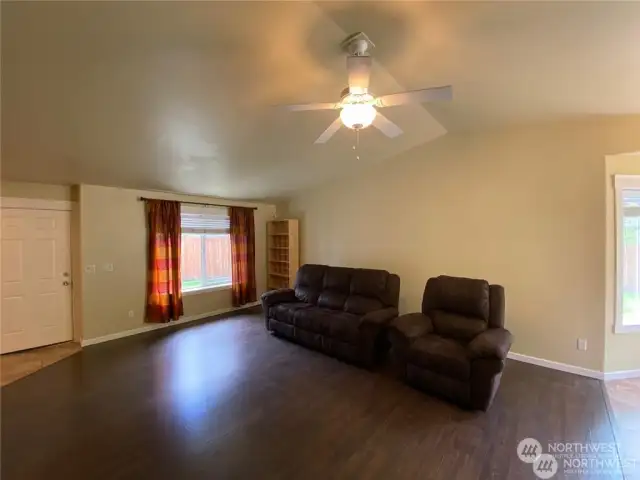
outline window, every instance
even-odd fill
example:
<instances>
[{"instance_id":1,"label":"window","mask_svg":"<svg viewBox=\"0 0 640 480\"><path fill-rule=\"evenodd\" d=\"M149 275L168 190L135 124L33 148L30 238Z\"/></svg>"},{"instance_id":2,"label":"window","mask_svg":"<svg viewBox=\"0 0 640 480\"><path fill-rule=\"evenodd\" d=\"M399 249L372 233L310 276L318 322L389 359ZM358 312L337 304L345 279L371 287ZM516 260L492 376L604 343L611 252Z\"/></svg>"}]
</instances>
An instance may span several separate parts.
<instances>
[{"instance_id":1,"label":"window","mask_svg":"<svg viewBox=\"0 0 640 480\"><path fill-rule=\"evenodd\" d=\"M182 239L181 265L182 287L182 292L193 292L205 290L211 290L231 285L231 247L229 231L230 227L229 217L226 209L212 208L195 208L184 206L181 213Z\"/></svg>"},{"instance_id":2,"label":"window","mask_svg":"<svg viewBox=\"0 0 640 480\"><path fill-rule=\"evenodd\" d=\"M616 323L615 328L616 332L640 331L640 176L615 175L616 203L616 232L617 282Z\"/></svg>"}]
</instances>

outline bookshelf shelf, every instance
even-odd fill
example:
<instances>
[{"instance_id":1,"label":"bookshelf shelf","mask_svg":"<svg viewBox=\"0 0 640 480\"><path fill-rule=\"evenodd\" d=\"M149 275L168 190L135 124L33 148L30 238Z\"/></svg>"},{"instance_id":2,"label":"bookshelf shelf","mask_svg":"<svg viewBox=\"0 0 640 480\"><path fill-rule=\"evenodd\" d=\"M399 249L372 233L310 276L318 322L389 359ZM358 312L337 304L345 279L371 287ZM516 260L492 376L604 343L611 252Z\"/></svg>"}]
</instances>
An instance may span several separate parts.
<instances>
[{"instance_id":1,"label":"bookshelf shelf","mask_svg":"<svg viewBox=\"0 0 640 480\"><path fill-rule=\"evenodd\" d=\"M299 266L298 220L294 219L270 220L267 225L267 247L268 245L267 285L269 289L288 288L292 288L295 280L295 276Z\"/></svg>"}]
</instances>

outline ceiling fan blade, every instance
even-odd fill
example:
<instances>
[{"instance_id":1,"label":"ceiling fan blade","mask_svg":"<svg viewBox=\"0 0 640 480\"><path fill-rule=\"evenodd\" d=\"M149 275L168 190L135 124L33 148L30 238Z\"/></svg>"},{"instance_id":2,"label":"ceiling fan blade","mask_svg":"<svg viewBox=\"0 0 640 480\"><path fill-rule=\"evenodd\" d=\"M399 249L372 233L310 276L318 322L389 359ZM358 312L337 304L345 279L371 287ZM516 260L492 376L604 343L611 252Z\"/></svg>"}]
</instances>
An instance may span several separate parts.
<instances>
[{"instance_id":1,"label":"ceiling fan blade","mask_svg":"<svg viewBox=\"0 0 640 480\"><path fill-rule=\"evenodd\" d=\"M378 112L375 117L372 124L388 137L394 138L402 134L404 132L396 124L391 121L385 116Z\"/></svg>"},{"instance_id":2,"label":"ceiling fan blade","mask_svg":"<svg viewBox=\"0 0 640 480\"><path fill-rule=\"evenodd\" d=\"M326 130L316 139L315 144L321 144L325 143L340 129L341 125L341 121L340 117L333 121Z\"/></svg>"},{"instance_id":3,"label":"ceiling fan blade","mask_svg":"<svg viewBox=\"0 0 640 480\"><path fill-rule=\"evenodd\" d=\"M308 104L286 105L280 106L280 108L290 111L297 111L320 110L326 110L339 108L336 103L310 103Z\"/></svg>"},{"instance_id":4,"label":"ceiling fan blade","mask_svg":"<svg viewBox=\"0 0 640 480\"><path fill-rule=\"evenodd\" d=\"M391 94L378 97L376 102L378 107L387 107L406 104L439 101L450 101L453 97L452 87L450 86L437 87Z\"/></svg>"},{"instance_id":5,"label":"ceiling fan blade","mask_svg":"<svg viewBox=\"0 0 640 480\"><path fill-rule=\"evenodd\" d=\"M349 90L351 94L363 94L368 92L369 82L372 60L370 56L347 56L347 66Z\"/></svg>"}]
</instances>

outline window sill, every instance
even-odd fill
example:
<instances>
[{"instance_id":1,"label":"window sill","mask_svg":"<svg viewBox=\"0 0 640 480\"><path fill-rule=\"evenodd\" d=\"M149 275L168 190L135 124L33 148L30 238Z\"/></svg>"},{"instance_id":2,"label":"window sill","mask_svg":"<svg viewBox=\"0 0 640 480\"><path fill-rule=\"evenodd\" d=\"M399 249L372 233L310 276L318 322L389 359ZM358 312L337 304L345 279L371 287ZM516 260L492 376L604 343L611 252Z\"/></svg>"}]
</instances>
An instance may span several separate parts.
<instances>
[{"instance_id":1,"label":"window sill","mask_svg":"<svg viewBox=\"0 0 640 480\"><path fill-rule=\"evenodd\" d=\"M209 293L217 291L231 290L232 286L230 285L225 285L211 286L195 289L186 290L182 291L182 296L189 296L193 295Z\"/></svg>"},{"instance_id":2,"label":"window sill","mask_svg":"<svg viewBox=\"0 0 640 480\"><path fill-rule=\"evenodd\" d=\"M620 325L618 324L614 326L614 334L621 334L640 333L640 325Z\"/></svg>"}]
</instances>

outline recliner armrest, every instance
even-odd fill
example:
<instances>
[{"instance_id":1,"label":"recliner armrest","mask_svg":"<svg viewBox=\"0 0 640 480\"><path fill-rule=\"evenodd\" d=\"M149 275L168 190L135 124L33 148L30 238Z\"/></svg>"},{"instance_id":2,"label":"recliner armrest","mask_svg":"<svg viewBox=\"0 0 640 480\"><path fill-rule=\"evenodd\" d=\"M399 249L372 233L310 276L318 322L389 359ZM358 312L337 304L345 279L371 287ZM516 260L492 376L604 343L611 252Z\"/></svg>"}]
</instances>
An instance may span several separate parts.
<instances>
[{"instance_id":1,"label":"recliner armrest","mask_svg":"<svg viewBox=\"0 0 640 480\"><path fill-rule=\"evenodd\" d=\"M513 336L509 331L503 328L491 328L476 336L468 345L468 349L472 359L481 358L496 358L501 360L505 359L509 351L513 341Z\"/></svg>"},{"instance_id":2,"label":"recliner armrest","mask_svg":"<svg viewBox=\"0 0 640 480\"><path fill-rule=\"evenodd\" d=\"M392 321L389 327L389 339L394 347L400 351L407 350L414 341L423 336L433 332L433 324L431 319L427 316L421 313L413 313L400 316Z\"/></svg>"},{"instance_id":3,"label":"recliner armrest","mask_svg":"<svg viewBox=\"0 0 640 480\"><path fill-rule=\"evenodd\" d=\"M397 308L393 307L389 307L382 309L373 311L366 314L361 318L359 326L368 325L373 325L384 326L392 320L398 316L398 312Z\"/></svg>"},{"instance_id":4,"label":"recliner armrest","mask_svg":"<svg viewBox=\"0 0 640 480\"><path fill-rule=\"evenodd\" d=\"M287 289L282 289L274 290L266 292L261 295L261 301L266 314L266 309L271 306L280 303L292 302L296 302L297 300L295 293L293 289L285 288Z\"/></svg>"}]
</instances>

